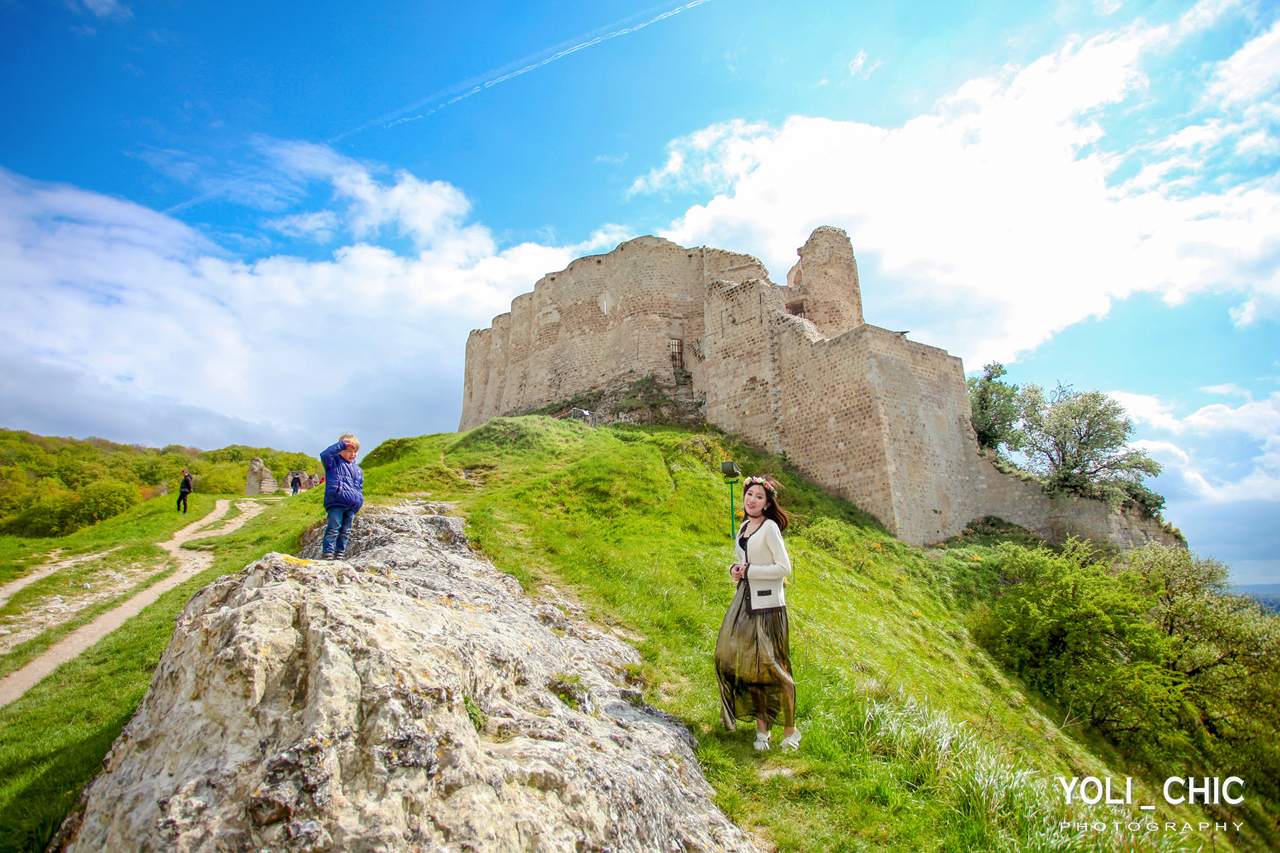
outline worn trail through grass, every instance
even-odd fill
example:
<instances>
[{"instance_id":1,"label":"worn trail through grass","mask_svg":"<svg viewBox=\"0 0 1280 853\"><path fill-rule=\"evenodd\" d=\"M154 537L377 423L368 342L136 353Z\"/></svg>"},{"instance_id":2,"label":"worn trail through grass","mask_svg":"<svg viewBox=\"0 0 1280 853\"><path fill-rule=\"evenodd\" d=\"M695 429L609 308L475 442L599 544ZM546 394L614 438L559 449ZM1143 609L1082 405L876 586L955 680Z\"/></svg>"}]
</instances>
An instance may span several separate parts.
<instances>
[{"instance_id":1,"label":"worn trail through grass","mask_svg":"<svg viewBox=\"0 0 1280 853\"><path fill-rule=\"evenodd\" d=\"M117 546L101 552L81 555L53 562L36 570L25 576L0 587L0 607L4 606L14 594L30 585L47 577L59 571L82 563L100 558L123 547Z\"/></svg>"},{"instance_id":2,"label":"worn trail through grass","mask_svg":"<svg viewBox=\"0 0 1280 853\"><path fill-rule=\"evenodd\" d=\"M179 530L168 540L156 544L176 558L178 566L167 578L150 586L62 638L29 663L0 680L0 708L14 701L60 666L76 657L135 616L166 592L209 567L214 560L211 552L185 550L182 546L193 539L224 535L237 529L261 512L265 506L257 501L238 502L241 513L219 529L210 531L205 529L228 514L232 502L228 499L219 499L211 513ZM95 554L62 562L1 588L0 594L5 600L19 589L62 568L103 555Z\"/></svg>"}]
</instances>

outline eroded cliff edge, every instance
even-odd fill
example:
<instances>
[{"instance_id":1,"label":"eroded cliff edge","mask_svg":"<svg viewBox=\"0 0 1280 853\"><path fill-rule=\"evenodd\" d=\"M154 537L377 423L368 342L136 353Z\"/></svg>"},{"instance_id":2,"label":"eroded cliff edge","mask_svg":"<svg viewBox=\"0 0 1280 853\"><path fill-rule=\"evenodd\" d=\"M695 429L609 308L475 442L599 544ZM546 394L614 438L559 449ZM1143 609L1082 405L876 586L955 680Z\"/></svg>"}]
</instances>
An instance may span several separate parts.
<instances>
[{"instance_id":1,"label":"eroded cliff edge","mask_svg":"<svg viewBox=\"0 0 1280 853\"><path fill-rule=\"evenodd\" d=\"M430 506L361 513L346 561L327 564L273 553L203 588L185 607L143 703L52 845L51 850L304 851L557 851L756 850L712 803L710 789L693 755L693 739L678 721L647 705L629 681L640 656L625 643L589 624L563 599L528 597L516 582L470 552L461 520L433 514Z\"/></svg>"}]
</instances>

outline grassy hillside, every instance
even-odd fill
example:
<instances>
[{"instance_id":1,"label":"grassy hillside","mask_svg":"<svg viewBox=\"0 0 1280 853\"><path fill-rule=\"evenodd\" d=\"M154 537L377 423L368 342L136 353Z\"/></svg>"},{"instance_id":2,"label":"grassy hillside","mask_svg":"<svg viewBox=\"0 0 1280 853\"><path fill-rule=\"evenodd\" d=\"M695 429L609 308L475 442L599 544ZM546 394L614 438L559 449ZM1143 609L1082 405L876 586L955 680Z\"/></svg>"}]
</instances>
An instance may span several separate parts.
<instances>
[{"instance_id":1,"label":"grassy hillside","mask_svg":"<svg viewBox=\"0 0 1280 853\"><path fill-rule=\"evenodd\" d=\"M923 552L898 543L865 515L793 475L782 460L733 443L718 433L658 427L590 429L544 418L497 419L461 437L448 434L389 442L364 460L369 493L389 497L416 491L459 502L485 555L532 589L546 583L571 588L594 617L633 638L644 655L651 700L685 719L701 741L700 758L726 812L784 850L802 850L1149 849L1198 849L1203 835L1088 833L1076 839L1057 829L1058 821L1089 819L1087 812L1066 813L1053 776L1126 776L1120 757L1071 727L1063 734L1061 712L1006 676L970 638L964 623L972 602L991 596L1008 530L976 525L950 547ZM804 747L795 756L753 753L750 732L721 730L711 651L732 591L725 567L732 561L726 489L717 473L724 459L733 459L748 473L768 473L783 482L782 502L796 514L789 545L796 571L788 597ZM1135 779L1135 801L1156 803L1159 793ZM1203 815L1166 812L1163 818L1196 823ZM1098 809L1092 819L1110 821L1130 814ZM1218 834L1217 850L1231 846Z\"/></svg>"},{"instance_id":2,"label":"grassy hillside","mask_svg":"<svg viewBox=\"0 0 1280 853\"><path fill-rule=\"evenodd\" d=\"M1128 832L1113 825L1137 812L1065 807L1054 776L1123 778L1132 772L1106 744L1067 724L1060 710L1006 675L971 639L965 623L972 604L992 595L1009 530L979 525L948 546L924 552L901 545L860 511L796 477L780 458L764 456L713 431L621 426L591 430L574 423L531 417L495 420L465 435L443 434L388 441L364 458L367 500L390 502L409 495L456 502L483 554L531 590L547 584L576 597L592 617L633 641L643 656L647 699L684 719L700 741L699 757L723 810L768 846L802 851L1148 850L1240 849L1236 833ZM272 549L292 551L303 528L321 517L318 493L277 506L225 540L209 540L218 560L208 574L164 598L123 631L0 713L0 849L34 849L73 800L144 692L177 610L197 586ZM733 591L726 569L732 561L728 491L718 475L721 460L778 478L795 525L786 537L796 571L788 595L802 749L795 754L754 753L748 726L728 733L720 727L711 649ZM1195 823L1211 819L1195 810L1168 809L1148 782L1135 778L1135 802L1161 803L1158 820ZM1107 831L1076 834L1059 828L1059 821L1106 821Z\"/></svg>"}]
</instances>

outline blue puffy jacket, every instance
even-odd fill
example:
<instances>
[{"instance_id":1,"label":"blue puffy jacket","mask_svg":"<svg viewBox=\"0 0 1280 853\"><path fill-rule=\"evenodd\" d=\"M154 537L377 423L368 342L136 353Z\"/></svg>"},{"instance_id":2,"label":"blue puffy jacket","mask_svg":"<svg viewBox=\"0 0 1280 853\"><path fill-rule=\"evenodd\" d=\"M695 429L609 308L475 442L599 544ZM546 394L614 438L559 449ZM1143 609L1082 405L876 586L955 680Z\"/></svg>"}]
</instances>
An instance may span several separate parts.
<instances>
[{"instance_id":1,"label":"blue puffy jacket","mask_svg":"<svg viewBox=\"0 0 1280 853\"><path fill-rule=\"evenodd\" d=\"M337 507L350 508L358 511L363 506L363 471L358 465L339 456L339 452L347 447L346 442L340 441L320 453L320 458L324 467L326 480L324 505L326 509Z\"/></svg>"}]
</instances>

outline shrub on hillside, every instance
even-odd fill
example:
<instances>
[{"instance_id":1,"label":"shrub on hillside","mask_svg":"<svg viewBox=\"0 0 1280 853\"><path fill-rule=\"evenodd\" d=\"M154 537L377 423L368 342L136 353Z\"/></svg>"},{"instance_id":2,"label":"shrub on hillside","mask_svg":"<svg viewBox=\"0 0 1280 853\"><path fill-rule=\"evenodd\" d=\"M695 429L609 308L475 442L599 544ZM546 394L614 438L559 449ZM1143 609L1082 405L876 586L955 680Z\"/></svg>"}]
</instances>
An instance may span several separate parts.
<instances>
[{"instance_id":1,"label":"shrub on hillside","mask_svg":"<svg viewBox=\"0 0 1280 853\"><path fill-rule=\"evenodd\" d=\"M1280 798L1280 747L1274 737L1280 703L1280 617L1263 610L1253 599L1232 593L1228 567L1214 559L1198 557L1184 548L1150 545L1131 554L1130 569L1147 581L1153 593L1149 620L1169 642L1172 653L1166 666L1181 685L1184 704L1180 724L1198 734L1202 750L1212 757L1212 764L1225 770L1251 768L1251 785L1273 799Z\"/></svg>"},{"instance_id":2,"label":"shrub on hillside","mask_svg":"<svg viewBox=\"0 0 1280 853\"><path fill-rule=\"evenodd\" d=\"M140 502L140 491L137 486L112 479L104 479L87 484L80 492L80 520L86 524L93 524L119 514Z\"/></svg>"},{"instance_id":3,"label":"shrub on hillside","mask_svg":"<svg viewBox=\"0 0 1280 853\"><path fill-rule=\"evenodd\" d=\"M46 480L39 483L24 509L5 520L0 526L0 532L29 537L50 537L66 535L79 527L80 509L80 496L52 481Z\"/></svg>"},{"instance_id":4,"label":"shrub on hillside","mask_svg":"<svg viewBox=\"0 0 1280 853\"><path fill-rule=\"evenodd\" d=\"M216 466L198 475L194 479L195 490L200 493L209 494L244 494L248 475L248 463L230 463ZM176 493L178 486L176 482L172 488Z\"/></svg>"},{"instance_id":5,"label":"shrub on hillside","mask_svg":"<svg viewBox=\"0 0 1280 853\"><path fill-rule=\"evenodd\" d=\"M1094 554L1087 545L1071 540L1061 553L1008 546L1001 548L1002 575L1009 585L995 601L978 607L969 618L973 638L1026 681L1060 702L1069 717L1082 720L1118 742L1128 743L1144 754L1178 754L1187 743L1186 734L1163 724L1175 716L1181 702L1178 677L1166 667L1173 652L1168 637L1146 618L1154 603L1149 584L1141 575L1129 569L1113 575L1109 564L1094 562Z\"/></svg>"},{"instance_id":6,"label":"shrub on hillside","mask_svg":"<svg viewBox=\"0 0 1280 853\"><path fill-rule=\"evenodd\" d=\"M992 602L979 604L968 619L971 635L1001 662L1061 705L1066 720L1087 724L1151 767L1203 766L1205 775L1241 775L1248 787L1274 803L1280 796L1280 747L1274 736L1280 697L1280 618L1262 611L1254 601L1231 593L1226 566L1183 549L1151 545L1130 554L1127 567L1118 571L1072 540L1061 554L1006 545L1001 548L1003 592ZM1245 816L1258 828L1257 814Z\"/></svg>"},{"instance_id":7,"label":"shrub on hillside","mask_svg":"<svg viewBox=\"0 0 1280 853\"><path fill-rule=\"evenodd\" d=\"M821 517L811 523L803 532L803 537L815 545L833 554L842 555L850 552L854 549L857 537L854 529L851 525L833 518Z\"/></svg>"}]
</instances>

